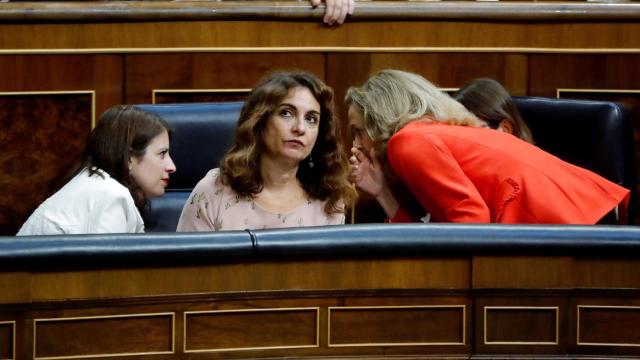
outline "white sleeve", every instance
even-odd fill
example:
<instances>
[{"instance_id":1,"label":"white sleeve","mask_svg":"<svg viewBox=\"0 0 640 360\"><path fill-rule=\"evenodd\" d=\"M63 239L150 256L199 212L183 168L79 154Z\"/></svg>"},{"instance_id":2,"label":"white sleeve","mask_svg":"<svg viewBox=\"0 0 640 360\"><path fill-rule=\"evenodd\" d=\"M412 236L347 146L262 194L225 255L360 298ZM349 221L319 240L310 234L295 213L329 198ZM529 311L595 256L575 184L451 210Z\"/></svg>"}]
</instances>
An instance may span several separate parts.
<instances>
[{"instance_id":1,"label":"white sleeve","mask_svg":"<svg viewBox=\"0 0 640 360\"><path fill-rule=\"evenodd\" d=\"M141 217L130 196L112 196L101 199L101 204L97 207L90 220L90 233L133 233L144 232L144 226Z\"/></svg>"}]
</instances>

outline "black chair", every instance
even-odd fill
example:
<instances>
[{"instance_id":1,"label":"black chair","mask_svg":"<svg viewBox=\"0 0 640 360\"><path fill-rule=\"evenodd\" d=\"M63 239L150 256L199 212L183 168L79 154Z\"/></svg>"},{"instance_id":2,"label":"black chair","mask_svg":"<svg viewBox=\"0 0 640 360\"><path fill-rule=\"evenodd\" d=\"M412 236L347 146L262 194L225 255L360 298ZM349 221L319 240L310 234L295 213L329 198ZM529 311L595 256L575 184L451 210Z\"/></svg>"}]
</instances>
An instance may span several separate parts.
<instances>
[{"instance_id":1,"label":"black chair","mask_svg":"<svg viewBox=\"0 0 640 360\"><path fill-rule=\"evenodd\" d=\"M633 144L633 129L628 111L620 105L612 102L530 97L514 97L515 102L523 118L530 128L536 145L566 161L594 172L626 188L631 190L628 218L632 224L635 210L635 199L636 177Z\"/></svg>"},{"instance_id":2,"label":"black chair","mask_svg":"<svg viewBox=\"0 0 640 360\"><path fill-rule=\"evenodd\" d=\"M236 125L243 102L223 102L219 103L196 103L174 104L135 105L141 109L154 113L165 119L174 130L170 152L177 169L176 173L172 174L170 182L163 197L150 199L150 209L145 216L145 227L147 232L154 232L175 231L184 204L187 200L191 191L210 169L218 167L219 160L227 149L234 137Z\"/></svg>"}]
</instances>

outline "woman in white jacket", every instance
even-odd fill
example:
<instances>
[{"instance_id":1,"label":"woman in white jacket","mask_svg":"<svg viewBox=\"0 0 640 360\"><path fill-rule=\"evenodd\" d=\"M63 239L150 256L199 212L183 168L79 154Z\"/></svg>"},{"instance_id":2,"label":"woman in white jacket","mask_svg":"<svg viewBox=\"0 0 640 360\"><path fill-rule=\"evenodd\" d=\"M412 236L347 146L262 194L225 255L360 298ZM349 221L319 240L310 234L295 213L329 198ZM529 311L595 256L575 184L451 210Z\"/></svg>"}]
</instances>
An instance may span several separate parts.
<instances>
[{"instance_id":1,"label":"woman in white jacket","mask_svg":"<svg viewBox=\"0 0 640 360\"><path fill-rule=\"evenodd\" d=\"M156 115L131 106L120 105L108 109L101 117L97 125L91 134L83 155L81 163L71 180L39 206L23 225L17 235L79 234L84 233L129 233L144 232L144 224L141 214L149 198L163 195L171 174L176 168L169 154L169 141L171 131L165 121Z\"/></svg>"}]
</instances>

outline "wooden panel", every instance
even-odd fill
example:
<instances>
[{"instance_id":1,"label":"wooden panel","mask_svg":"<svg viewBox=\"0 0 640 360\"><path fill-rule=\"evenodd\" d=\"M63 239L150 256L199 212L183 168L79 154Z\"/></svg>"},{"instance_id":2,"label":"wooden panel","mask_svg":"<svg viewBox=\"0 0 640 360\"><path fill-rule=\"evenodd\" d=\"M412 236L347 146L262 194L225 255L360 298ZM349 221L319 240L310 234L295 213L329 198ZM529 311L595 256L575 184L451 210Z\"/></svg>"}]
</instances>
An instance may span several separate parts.
<instances>
[{"instance_id":1,"label":"wooden panel","mask_svg":"<svg viewBox=\"0 0 640 360\"><path fill-rule=\"evenodd\" d=\"M21 225L36 207L62 185L61 181L68 176L80 157L91 129L93 118L93 93L0 93L0 123L5 124L5 128L0 133L0 187L4 189L0 199L0 233L15 234Z\"/></svg>"},{"instance_id":2,"label":"wooden panel","mask_svg":"<svg viewBox=\"0 0 640 360\"><path fill-rule=\"evenodd\" d=\"M15 345L15 322L8 322L0 321L0 360L14 359Z\"/></svg>"},{"instance_id":3,"label":"wooden panel","mask_svg":"<svg viewBox=\"0 0 640 360\"><path fill-rule=\"evenodd\" d=\"M458 88L477 77L492 77L503 84L515 95L525 95L527 90L527 56L522 54L460 53L396 53L365 52L361 53L329 53L327 59L327 82L335 88L337 103L343 109L340 113L342 118L346 119L346 111L341 104L348 86L359 85L366 81L370 74L384 69L391 68L414 72L420 74L438 86L446 88ZM359 65L354 68L353 64Z\"/></svg>"},{"instance_id":4,"label":"wooden panel","mask_svg":"<svg viewBox=\"0 0 640 360\"><path fill-rule=\"evenodd\" d=\"M391 306L379 307L375 306L351 307L329 307L329 346L367 346L452 345L465 345L465 305L426 305L424 306Z\"/></svg>"},{"instance_id":5,"label":"wooden panel","mask_svg":"<svg viewBox=\"0 0 640 360\"><path fill-rule=\"evenodd\" d=\"M25 272L0 272L0 289L4 289L6 291L0 291L0 304L5 303L9 303L28 302L30 298L30 281L29 274Z\"/></svg>"},{"instance_id":6,"label":"wooden panel","mask_svg":"<svg viewBox=\"0 0 640 360\"><path fill-rule=\"evenodd\" d=\"M558 345L559 329L558 307L517 307L484 307L484 340L485 344L500 345Z\"/></svg>"},{"instance_id":7,"label":"wooden panel","mask_svg":"<svg viewBox=\"0 0 640 360\"><path fill-rule=\"evenodd\" d=\"M472 283L474 288L566 288L572 283L572 259L568 257L556 257L512 256L508 257L490 256L475 256L473 260L473 276Z\"/></svg>"},{"instance_id":8,"label":"wooden panel","mask_svg":"<svg viewBox=\"0 0 640 360\"><path fill-rule=\"evenodd\" d=\"M108 316L85 317L50 319L35 319L34 330L35 359L78 357L89 357L173 353L174 319L173 312L162 314L139 314Z\"/></svg>"},{"instance_id":9,"label":"wooden panel","mask_svg":"<svg viewBox=\"0 0 640 360\"><path fill-rule=\"evenodd\" d=\"M529 54L529 95L534 96L556 97L556 90L569 88L588 89L639 89L638 79L640 78L640 55L630 54Z\"/></svg>"},{"instance_id":10,"label":"wooden panel","mask_svg":"<svg viewBox=\"0 0 640 360\"><path fill-rule=\"evenodd\" d=\"M457 51L464 47L476 47L492 51L500 47L504 51L521 51L528 48L536 51L552 51L558 49L640 49L640 39L636 35L640 30L640 24L632 21L560 23L556 22L544 23L472 21L384 21L371 21L348 22L340 27L327 28L319 22L271 21L207 21L59 24L31 24L1 25L0 40L4 51L18 51L22 49L37 49L43 51L50 49L101 49L106 52L115 49L147 49L151 51L170 48L174 50L193 48L255 48L309 47L313 48L332 47L387 47L400 50L408 47L447 48Z\"/></svg>"},{"instance_id":11,"label":"wooden panel","mask_svg":"<svg viewBox=\"0 0 640 360\"><path fill-rule=\"evenodd\" d=\"M579 288L631 288L636 289L640 288L640 260L630 259L575 259L574 269L575 286Z\"/></svg>"},{"instance_id":12,"label":"wooden panel","mask_svg":"<svg viewBox=\"0 0 640 360\"><path fill-rule=\"evenodd\" d=\"M627 346L640 347L640 307L636 306L600 306L578 305L577 318L577 345L621 346Z\"/></svg>"},{"instance_id":13,"label":"wooden panel","mask_svg":"<svg viewBox=\"0 0 640 360\"><path fill-rule=\"evenodd\" d=\"M67 91L90 90L95 91L96 97L96 112L98 116L109 107L123 102L123 55L93 55L89 54L67 55L60 55L0 55L0 92L39 91Z\"/></svg>"},{"instance_id":14,"label":"wooden panel","mask_svg":"<svg viewBox=\"0 0 640 360\"><path fill-rule=\"evenodd\" d=\"M206 90L202 89L186 90L152 90L152 103L157 104L186 103L221 102L238 101L244 101L251 89L220 89Z\"/></svg>"},{"instance_id":15,"label":"wooden panel","mask_svg":"<svg viewBox=\"0 0 640 360\"><path fill-rule=\"evenodd\" d=\"M474 305L475 309L475 347L475 351L480 354L566 354L568 350L567 339L567 326L568 292L564 290L551 290L538 288L529 290L517 289L509 290L487 289L481 291L482 295L475 297Z\"/></svg>"},{"instance_id":16,"label":"wooden panel","mask_svg":"<svg viewBox=\"0 0 640 360\"><path fill-rule=\"evenodd\" d=\"M150 54L126 55L126 75L127 90L125 98L127 103L152 103L152 89L227 89L252 88L257 81L269 72L279 69L298 69L310 71L321 79L325 79L324 66L324 58L322 54L288 53L185 53L181 54Z\"/></svg>"},{"instance_id":17,"label":"wooden panel","mask_svg":"<svg viewBox=\"0 0 640 360\"><path fill-rule=\"evenodd\" d=\"M468 289L470 272L468 262L463 259L410 259L347 260L248 263L234 264L224 264L196 267L141 269L115 269L38 273L32 274L31 287L33 301L59 299L111 297L233 291L285 290L294 289L300 290L393 289Z\"/></svg>"},{"instance_id":18,"label":"wooden panel","mask_svg":"<svg viewBox=\"0 0 640 360\"><path fill-rule=\"evenodd\" d=\"M184 328L185 326L184 352L191 352L243 350L297 348L318 346L318 324L319 308L292 308L290 309L251 309L197 312L185 312Z\"/></svg>"}]
</instances>

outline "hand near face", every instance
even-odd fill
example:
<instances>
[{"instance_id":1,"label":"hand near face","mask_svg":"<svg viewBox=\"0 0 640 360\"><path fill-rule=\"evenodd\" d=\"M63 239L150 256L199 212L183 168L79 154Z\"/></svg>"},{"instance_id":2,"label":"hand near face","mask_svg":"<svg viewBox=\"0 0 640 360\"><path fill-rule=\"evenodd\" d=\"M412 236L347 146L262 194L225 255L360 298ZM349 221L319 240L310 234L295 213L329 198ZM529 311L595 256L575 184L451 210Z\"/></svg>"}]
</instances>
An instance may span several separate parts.
<instances>
[{"instance_id":1,"label":"hand near face","mask_svg":"<svg viewBox=\"0 0 640 360\"><path fill-rule=\"evenodd\" d=\"M352 155L349 160L351 169L350 180L361 190L375 197L379 196L386 184L385 177L382 168L375 155L374 149L371 149L369 155L367 155L358 148L356 147L351 148Z\"/></svg>"},{"instance_id":2,"label":"hand near face","mask_svg":"<svg viewBox=\"0 0 640 360\"><path fill-rule=\"evenodd\" d=\"M347 15L353 14L355 5L355 0L311 0L311 4L314 8L318 6L323 2L327 3L326 4L326 8L325 15L322 21L328 25L341 24L345 21Z\"/></svg>"}]
</instances>

